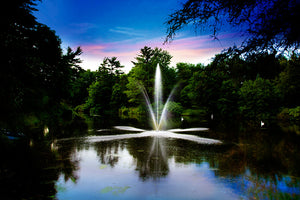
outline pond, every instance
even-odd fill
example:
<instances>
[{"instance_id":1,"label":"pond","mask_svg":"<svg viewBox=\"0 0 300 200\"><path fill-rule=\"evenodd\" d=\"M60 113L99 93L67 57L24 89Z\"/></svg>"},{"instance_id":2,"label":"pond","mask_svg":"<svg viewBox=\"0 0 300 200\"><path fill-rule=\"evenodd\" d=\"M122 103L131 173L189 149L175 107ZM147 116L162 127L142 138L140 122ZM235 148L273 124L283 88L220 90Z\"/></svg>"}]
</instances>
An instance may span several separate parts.
<instances>
[{"instance_id":1,"label":"pond","mask_svg":"<svg viewBox=\"0 0 300 200\"><path fill-rule=\"evenodd\" d=\"M300 164L299 148L300 140L297 134L262 130L249 133L235 133L201 129L194 129L190 132L178 133L180 137L171 137L155 136L155 131L151 134L140 137L142 130L128 128L128 129L117 130L112 127L103 129L98 128L87 135L80 137L73 137L29 143L24 141L2 141L1 146L1 199L58 199L62 200L73 199L209 199L295 199L300 198ZM181 134L220 140L223 143L209 143L187 139Z\"/></svg>"}]
</instances>

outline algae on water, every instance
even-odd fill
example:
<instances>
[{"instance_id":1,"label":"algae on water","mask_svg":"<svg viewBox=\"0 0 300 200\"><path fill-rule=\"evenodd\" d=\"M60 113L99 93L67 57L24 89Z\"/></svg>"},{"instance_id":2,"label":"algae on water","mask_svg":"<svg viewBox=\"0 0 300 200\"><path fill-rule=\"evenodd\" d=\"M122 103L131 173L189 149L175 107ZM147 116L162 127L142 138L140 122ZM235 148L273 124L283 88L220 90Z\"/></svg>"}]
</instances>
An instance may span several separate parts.
<instances>
[{"instance_id":1,"label":"algae on water","mask_svg":"<svg viewBox=\"0 0 300 200\"><path fill-rule=\"evenodd\" d=\"M117 195L125 193L130 187L131 186L127 186L121 187L115 186L113 187L109 186L104 188L101 190L102 195L103 194L112 192L111 193L114 195Z\"/></svg>"},{"instance_id":2,"label":"algae on water","mask_svg":"<svg viewBox=\"0 0 300 200\"><path fill-rule=\"evenodd\" d=\"M104 169L108 167L107 165L102 165L98 168L103 169Z\"/></svg>"}]
</instances>

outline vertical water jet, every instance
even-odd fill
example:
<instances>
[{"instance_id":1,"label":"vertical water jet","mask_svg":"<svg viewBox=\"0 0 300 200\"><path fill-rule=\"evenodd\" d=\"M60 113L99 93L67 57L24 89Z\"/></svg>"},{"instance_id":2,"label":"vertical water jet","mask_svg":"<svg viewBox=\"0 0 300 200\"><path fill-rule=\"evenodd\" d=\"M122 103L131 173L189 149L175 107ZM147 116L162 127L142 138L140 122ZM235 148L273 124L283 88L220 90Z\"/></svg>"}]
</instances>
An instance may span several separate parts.
<instances>
[{"instance_id":1,"label":"vertical water jet","mask_svg":"<svg viewBox=\"0 0 300 200\"><path fill-rule=\"evenodd\" d=\"M154 87L154 104L152 108L152 106L148 95L144 86L140 85L139 86L140 89L143 95L152 121L153 127L154 130L159 131L164 127L162 127L166 122L167 110L167 106L170 99L174 91L174 89L173 89L164 105L163 102L163 94L162 79L161 70L159 64L158 64L156 69Z\"/></svg>"},{"instance_id":2,"label":"vertical water jet","mask_svg":"<svg viewBox=\"0 0 300 200\"><path fill-rule=\"evenodd\" d=\"M161 116L160 115L160 111L162 103L162 87L161 72L159 64L158 64L156 69L155 78L154 98L154 106L156 107L155 111L156 117L156 129L158 132L159 128L159 124Z\"/></svg>"}]
</instances>

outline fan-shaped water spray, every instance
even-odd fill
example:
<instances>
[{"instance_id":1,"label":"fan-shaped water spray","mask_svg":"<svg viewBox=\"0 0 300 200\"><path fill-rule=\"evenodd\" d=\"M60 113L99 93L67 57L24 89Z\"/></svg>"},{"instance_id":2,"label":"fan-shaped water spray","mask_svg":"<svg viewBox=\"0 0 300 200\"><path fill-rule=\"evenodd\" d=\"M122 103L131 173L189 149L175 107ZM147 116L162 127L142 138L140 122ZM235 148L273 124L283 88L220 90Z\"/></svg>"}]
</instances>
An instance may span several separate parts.
<instances>
[{"instance_id":1,"label":"fan-shaped water spray","mask_svg":"<svg viewBox=\"0 0 300 200\"><path fill-rule=\"evenodd\" d=\"M174 89L173 89L164 105L163 102L163 95L162 90L163 92L162 83L162 79L161 72L159 64L158 64L156 69L155 78L154 98L154 111L151 105L151 102L147 93L144 87L140 85L140 89L145 99L146 104L152 120L153 128L154 130L158 131L162 129L162 125L166 122L167 110L167 108L169 101L172 96Z\"/></svg>"},{"instance_id":2,"label":"fan-shaped water spray","mask_svg":"<svg viewBox=\"0 0 300 200\"><path fill-rule=\"evenodd\" d=\"M119 130L135 132L142 132L138 134L126 134L109 136L93 137L88 138L93 141L98 140L96 141L101 141L122 139L135 138L146 137L150 137L154 136L160 138L173 138L186 140L193 141L198 143L207 144L219 144L223 142L213 139L204 138L192 135L178 134L175 132L182 132L203 131L207 131L209 128L197 128L179 129L163 130L165 125L167 124L167 110L168 104L173 94L176 87L175 86L165 103L163 105L162 80L161 71L158 63L156 70L155 77L154 100L154 105L152 108L151 102L147 93L143 85L139 84L139 87L143 95L149 112L153 127L154 131L148 131L132 127L126 126L115 126L114 128Z\"/></svg>"}]
</instances>

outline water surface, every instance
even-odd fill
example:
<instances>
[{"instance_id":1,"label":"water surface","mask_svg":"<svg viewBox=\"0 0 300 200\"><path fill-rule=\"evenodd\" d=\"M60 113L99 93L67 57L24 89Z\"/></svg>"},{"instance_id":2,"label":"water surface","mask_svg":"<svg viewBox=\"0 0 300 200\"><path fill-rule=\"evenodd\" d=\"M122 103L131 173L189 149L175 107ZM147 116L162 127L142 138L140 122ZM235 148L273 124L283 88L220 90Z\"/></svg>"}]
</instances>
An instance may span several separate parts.
<instances>
[{"instance_id":1,"label":"water surface","mask_svg":"<svg viewBox=\"0 0 300 200\"><path fill-rule=\"evenodd\" d=\"M119 140L101 141L101 137L82 138L74 144L74 140L65 140L57 142L57 148L73 148L70 156L77 164L77 169L74 173L75 179L66 181L62 173L56 183L56 188L60 188L56 196L59 199L183 199L248 199L259 198L259 199L300 197L299 186L299 178L285 174L280 171L271 171L282 166L274 166L262 172L257 168L270 166L262 166L266 161L253 167L251 162L259 162L259 156L265 156L263 151L254 161L249 161L248 153L257 153L251 146L247 147L242 144L237 145L229 144L200 144L196 142L173 138L152 137L132 138ZM268 165L281 165L270 159Z\"/></svg>"},{"instance_id":2,"label":"water surface","mask_svg":"<svg viewBox=\"0 0 300 200\"><path fill-rule=\"evenodd\" d=\"M295 199L300 198L299 141L299 136L291 133L275 133L263 131L243 134L224 133L205 129L195 128L186 133L183 129L174 130L180 132L180 137L175 137L171 134L165 137L151 133L145 132L141 129L135 129L120 127L116 133L110 129L96 129L89 136L65 138L49 141L41 141L32 143L4 141L1 145L1 155L2 161L0 173L1 192L3 199L59 199L63 200L72 199ZM204 138L211 138L222 141L222 143L208 143L201 139L193 141L191 135Z\"/></svg>"}]
</instances>

